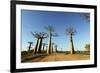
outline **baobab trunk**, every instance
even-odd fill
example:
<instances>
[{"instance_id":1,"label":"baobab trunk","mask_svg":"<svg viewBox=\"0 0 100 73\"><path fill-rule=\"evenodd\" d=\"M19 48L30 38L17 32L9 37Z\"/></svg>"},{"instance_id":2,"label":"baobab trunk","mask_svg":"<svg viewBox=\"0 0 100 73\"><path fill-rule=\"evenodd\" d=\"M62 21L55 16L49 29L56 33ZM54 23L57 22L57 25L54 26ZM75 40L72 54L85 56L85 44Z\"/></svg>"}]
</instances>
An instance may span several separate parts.
<instances>
[{"instance_id":1,"label":"baobab trunk","mask_svg":"<svg viewBox=\"0 0 100 73\"><path fill-rule=\"evenodd\" d=\"M51 45L51 54L52 52L52 43Z\"/></svg>"},{"instance_id":2,"label":"baobab trunk","mask_svg":"<svg viewBox=\"0 0 100 73\"><path fill-rule=\"evenodd\" d=\"M37 52L38 45L39 41L39 38L37 38L37 40L34 51L35 55Z\"/></svg>"},{"instance_id":3,"label":"baobab trunk","mask_svg":"<svg viewBox=\"0 0 100 73\"><path fill-rule=\"evenodd\" d=\"M47 53L50 54L51 54L51 32L49 32L49 36L48 47Z\"/></svg>"},{"instance_id":4,"label":"baobab trunk","mask_svg":"<svg viewBox=\"0 0 100 73\"><path fill-rule=\"evenodd\" d=\"M40 38L38 46L38 53L41 53L42 43L42 38Z\"/></svg>"},{"instance_id":5,"label":"baobab trunk","mask_svg":"<svg viewBox=\"0 0 100 73\"><path fill-rule=\"evenodd\" d=\"M72 36L72 33L70 33L70 44L71 54L72 54L76 53L74 52L74 48Z\"/></svg>"},{"instance_id":6,"label":"baobab trunk","mask_svg":"<svg viewBox=\"0 0 100 73\"><path fill-rule=\"evenodd\" d=\"M28 47L28 52L30 52L30 50L31 46Z\"/></svg>"},{"instance_id":7,"label":"baobab trunk","mask_svg":"<svg viewBox=\"0 0 100 73\"><path fill-rule=\"evenodd\" d=\"M46 46L46 54L48 50L48 46Z\"/></svg>"},{"instance_id":8,"label":"baobab trunk","mask_svg":"<svg viewBox=\"0 0 100 73\"><path fill-rule=\"evenodd\" d=\"M43 53L44 51L45 45L43 43Z\"/></svg>"},{"instance_id":9,"label":"baobab trunk","mask_svg":"<svg viewBox=\"0 0 100 73\"><path fill-rule=\"evenodd\" d=\"M31 46L33 44L30 43L28 48L28 52L30 52Z\"/></svg>"},{"instance_id":10,"label":"baobab trunk","mask_svg":"<svg viewBox=\"0 0 100 73\"><path fill-rule=\"evenodd\" d=\"M50 46L52 47L51 50L52 52L50 53L53 53L53 44Z\"/></svg>"},{"instance_id":11,"label":"baobab trunk","mask_svg":"<svg viewBox=\"0 0 100 73\"><path fill-rule=\"evenodd\" d=\"M56 54L57 52L57 47L55 50Z\"/></svg>"},{"instance_id":12,"label":"baobab trunk","mask_svg":"<svg viewBox=\"0 0 100 73\"><path fill-rule=\"evenodd\" d=\"M55 45L55 51L57 54L57 45Z\"/></svg>"}]
</instances>

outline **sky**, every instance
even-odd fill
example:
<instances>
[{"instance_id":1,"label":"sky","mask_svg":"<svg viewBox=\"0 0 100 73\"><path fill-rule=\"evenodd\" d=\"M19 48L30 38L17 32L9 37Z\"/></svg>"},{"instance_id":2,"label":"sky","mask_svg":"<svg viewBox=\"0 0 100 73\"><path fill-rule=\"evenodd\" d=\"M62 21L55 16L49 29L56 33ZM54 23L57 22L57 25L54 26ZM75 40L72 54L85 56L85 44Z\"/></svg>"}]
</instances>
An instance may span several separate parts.
<instances>
[{"instance_id":1,"label":"sky","mask_svg":"<svg viewBox=\"0 0 100 73\"><path fill-rule=\"evenodd\" d=\"M83 16L81 15L84 13L68 12L63 12L49 11L45 11L29 10L21 10L21 19L22 37L21 36L22 40L22 50L27 50L28 48L28 44L29 46L28 42L30 41L33 42L33 49L34 47L36 42L36 38L34 38L34 37L31 33L31 32L35 33L33 32L47 32L47 30L43 27L50 25L54 28L55 32L56 33L60 36L56 37L52 37L52 42L56 45L58 45L58 48L60 51L62 47L62 50L66 51L69 50L70 45L69 43L70 39L68 34L67 36L65 33L65 29L71 26L76 29L77 33L73 36L73 41L75 50L83 50L85 46L85 44L91 43L90 42L90 22ZM43 41L43 43L48 43L48 38L45 38Z\"/></svg>"}]
</instances>

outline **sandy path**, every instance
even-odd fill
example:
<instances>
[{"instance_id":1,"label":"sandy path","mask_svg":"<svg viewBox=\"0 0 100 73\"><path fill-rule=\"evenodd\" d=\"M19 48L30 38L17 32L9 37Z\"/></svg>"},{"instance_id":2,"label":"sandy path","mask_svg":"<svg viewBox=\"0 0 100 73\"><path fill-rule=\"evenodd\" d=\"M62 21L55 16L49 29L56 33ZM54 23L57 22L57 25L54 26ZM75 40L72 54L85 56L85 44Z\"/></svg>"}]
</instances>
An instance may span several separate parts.
<instances>
[{"instance_id":1,"label":"sandy path","mask_svg":"<svg viewBox=\"0 0 100 73\"><path fill-rule=\"evenodd\" d=\"M35 58L37 59L32 59L31 62L41 62L54 61L63 61L76 60L87 60L91 57L89 55L85 55L75 54L73 55L69 54L69 55L58 53L54 53L54 54L46 56L47 57Z\"/></svg>"}]
</instances>

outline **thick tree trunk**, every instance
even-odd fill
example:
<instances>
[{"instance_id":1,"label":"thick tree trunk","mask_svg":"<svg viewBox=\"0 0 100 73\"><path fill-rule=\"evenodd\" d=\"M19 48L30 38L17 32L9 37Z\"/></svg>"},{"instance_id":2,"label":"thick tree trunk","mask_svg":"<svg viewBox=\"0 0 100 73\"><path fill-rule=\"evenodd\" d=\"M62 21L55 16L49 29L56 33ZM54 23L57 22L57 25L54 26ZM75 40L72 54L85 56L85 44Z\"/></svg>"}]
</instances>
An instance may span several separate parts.
<instances>
[{"instance_id":1,"label":"thick tree trunk","mask_svg":"<svg viewBox=\"0 0 100 73\"><path fill-rule=\"evenodd\" d=\"M45 45L43 43L43 50L44 52Z\"/></svg>"},{"instance_id":2,"label":"thick tree trunk","mask_svg":"<svg viewBox=\"0 0 100 73\"><path fill-rule=\"evenodd\" d=\"M31 46L31 44L28 48L28 52L30 52Z\"/></svg>"},{"instance_id":3,"label":"thick tree trunk","mask_svg":"<svg viewBox=\"0 0 100 73\"><path fill-rule=\"evenodd\" d=\"M55 51L57 54L57 45L55 45Z\"/></svg>"},{"instance_id":4,"label":"thick tree trunk","mask_svg":"<svg viewBox=\"0 0 100 73\"><path fill-rule=\"evenodd\" d=\"M51 50L53 54L53 43L52 45L52 50Z\"/></svg>"},{"instance_id":5,"label":"thick tree trunk","mask_svg":"<svg viewBox=\"0 0 100 73\"><path fill-rule=\"evenodd\" d=\"M72 54L76 53L74 51L74 47L73 43L72 34L70 32L70 44L71 54Z\"/></svg>"},{"instance_id":6,"label":"thick tree trunk","mask_svg":"<svg viewBox=\"0 0 100 73\"><path fill-rule=\"evenodd\" d=\"M48 53L48 52L47 49L48 51L48 46L46 46L46 53Z\"/></svg>"},{"instance_id":7,"label":"thick tree trunk","mask_svg":"<svg viewBox=\"0 0 100 73\"><path fill-rule=\"evenodd\" d=\"M49 32L49 36L48 47L47 53L50 54L51 54L51 32Z\"/></svg>"},{"instance_id":8,"label":"thick tree trunk","mask_svg":"<svg viewBox=\"0 0 100 73\"><path fill-rule=\"evenodd\" d=\"M35 55L37 52L38 44L39 42L39 38L37 38L37 40L34 50Z\"/></svg>"},{"instance_id":9,"label":"thick tree trunk","mask_svg":"<svg viewBox=\"0 0 100 73\"><path fill-rule=\"evenodd\" d=\"M44 39L40 38L38 46L38 53L41 53L42 44L42 40Z\"/></svg>"},{"instance_id":10,"label":"thick tree trunk","mask_svg":"<svg viewBox=\"0 0 100 73\"><path fill-rule=\"evenodd\" d=\"M57 48L55 48L55 52L57 53Z\"/></svg>"}]
</instances>

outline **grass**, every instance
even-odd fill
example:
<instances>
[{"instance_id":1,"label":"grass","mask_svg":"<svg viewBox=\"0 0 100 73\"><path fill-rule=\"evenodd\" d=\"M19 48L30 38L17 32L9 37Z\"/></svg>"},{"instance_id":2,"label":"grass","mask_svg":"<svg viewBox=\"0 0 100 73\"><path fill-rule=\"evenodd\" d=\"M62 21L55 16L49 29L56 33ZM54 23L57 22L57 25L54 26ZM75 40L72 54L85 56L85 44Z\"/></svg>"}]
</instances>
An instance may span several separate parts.
<instances>
[{"instance_id":1,"label":"grass","mask_svg":"<svg viewBox=\"0 0 100 73\"><path fill-rule=\"evenodd\" d=\"M22 51L21 54L21 62L25 62L30 60L33 59L41 57L44 57L48 55L49 54L43 53L39 53L35 54L34 55L33 50L28 51L30 52L26 51Z\"/></svg>"}]
</instances>

